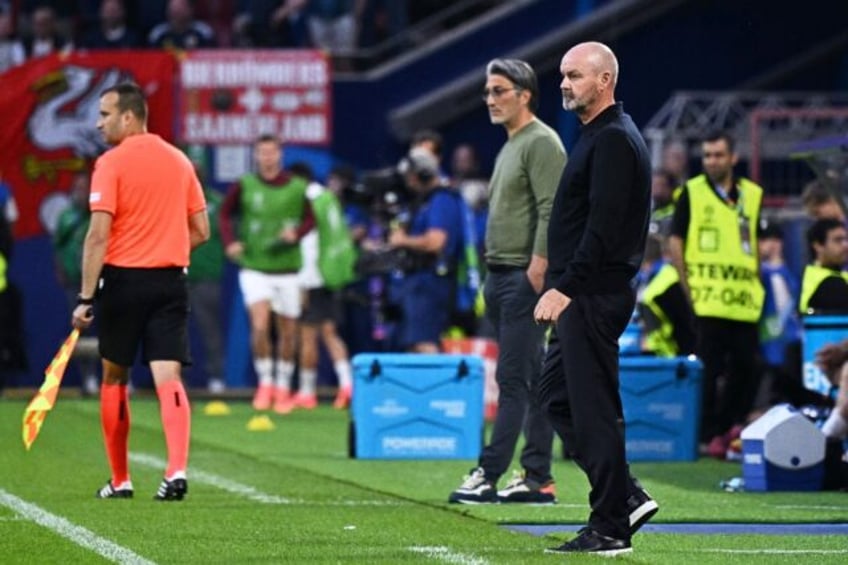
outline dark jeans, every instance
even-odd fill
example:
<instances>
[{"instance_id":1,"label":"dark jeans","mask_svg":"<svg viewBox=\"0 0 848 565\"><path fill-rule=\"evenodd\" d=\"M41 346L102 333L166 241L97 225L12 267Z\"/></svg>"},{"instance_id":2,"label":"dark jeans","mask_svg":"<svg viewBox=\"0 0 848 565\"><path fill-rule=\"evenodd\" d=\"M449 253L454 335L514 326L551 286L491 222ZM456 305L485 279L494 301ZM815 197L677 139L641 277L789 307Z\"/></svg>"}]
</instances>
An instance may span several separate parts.
<instances>
[{"instance_id":1,"label":"dark jeans","mask_svg":"<svg viewBox=\"0 0 848 565\"><path fill-rule=\"evenodd\" d=\"M701 440L708 441L714 436L726 432L732 425L744 423L751 408L760 382L760 368L758 359L759 345L758 329L756 324L708 317L699 317L697 321L698 337L697 351L703 363L703 383ZM723 385L718 381L721 376L725 377Z\"/></svg>"},{"instance_id":2,"label":"dark jeans","mask_svg":"<svg viewBox=\"0 0 848 565\"><path fill-rule=\"evenodd\" d=\"M551 423L575 461L587 475L591 488L589 499L592 510L588 525L602 534L620 539L630 539L627 497L637 488L630 476L626 461L622 405L619 393L618 339L625 328L633 311L635 299L632 293L626 292L621 294L577 296L559 318L550 339L540 382L540 394Z\"/></svg>"},{"instance_id":3,"label":"dark jeans","mask_svg":"<svg viewBox=\"0 0 848 565\"><path fill-rule=\"evenodd\" d=\"M538 298L522 268L503 272L490 272L486 280L484 291L487 315L494 327L499 349L496 373L496 379L499 389L498 410L489 444L484 449L478 464L484 469L487 480L495 482L506 472L513 458L519 435L523 429L526 441L519 460L529 479L543 483L552 479L550 472L552 453L553 432L537 396L545 328L534 323L532 313Z\"/></svg>"}]
</instances>

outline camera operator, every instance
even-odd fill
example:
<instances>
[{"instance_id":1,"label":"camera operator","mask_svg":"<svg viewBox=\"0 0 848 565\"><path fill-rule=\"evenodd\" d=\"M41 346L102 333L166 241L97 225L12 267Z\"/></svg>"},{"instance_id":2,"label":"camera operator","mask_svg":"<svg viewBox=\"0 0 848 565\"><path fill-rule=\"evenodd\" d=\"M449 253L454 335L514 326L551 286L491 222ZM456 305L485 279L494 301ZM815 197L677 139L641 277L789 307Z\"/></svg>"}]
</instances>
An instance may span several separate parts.
<instances>
[{"instance_id":1,"label":"camera operator","mask_svg":"<svg viewBox=\"0 0 848 565\"><path fill-rule=\"evenodd\" d=\"M391 248L404 250L406 257L403 263L404 277L401 284L399 301L402 315L398 333L400 345L411 351L421 353L439 353L440 334L448 327L456 292L456 270L462 238L462 220L459 196L440 180L438 161L427 149L413 148L402 162L399 170L413 196L409 226L393 225L387 242Z\"/></svg>"}]
</instances>

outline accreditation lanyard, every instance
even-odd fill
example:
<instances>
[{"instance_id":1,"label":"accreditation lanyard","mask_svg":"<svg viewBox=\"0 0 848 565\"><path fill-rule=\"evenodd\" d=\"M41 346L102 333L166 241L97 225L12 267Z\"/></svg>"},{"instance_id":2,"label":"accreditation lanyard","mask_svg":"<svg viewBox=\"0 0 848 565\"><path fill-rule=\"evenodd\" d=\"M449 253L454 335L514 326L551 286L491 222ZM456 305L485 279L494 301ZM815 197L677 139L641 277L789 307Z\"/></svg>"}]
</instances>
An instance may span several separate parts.
<instances>
[{"instance_id":1,"label":"accreditation lanyard","mask_svg":"<svg viewBox=\"0 0 848 565\"><path fill-rule=\"evenodd\" d=\"M732 207L736 210L738 218L738 222L740 233L740 239L743 252L750 255L752 252L750 238L750 223L744 212L744 194L742 190L737 188L738 193L738 197L735 203L731 199L728 192L722 187L716 184L714 187L716 192L727 205Z\"/></svg>"}]
</instances>

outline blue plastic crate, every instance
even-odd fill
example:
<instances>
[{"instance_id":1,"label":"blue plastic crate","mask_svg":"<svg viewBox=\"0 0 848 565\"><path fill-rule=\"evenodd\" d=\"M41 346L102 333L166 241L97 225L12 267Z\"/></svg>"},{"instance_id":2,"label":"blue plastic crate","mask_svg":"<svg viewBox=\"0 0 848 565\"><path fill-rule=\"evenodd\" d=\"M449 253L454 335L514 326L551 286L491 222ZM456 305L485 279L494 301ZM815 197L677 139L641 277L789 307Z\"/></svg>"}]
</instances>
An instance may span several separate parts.
<instances>
[{"instance_id":1,"label":"blue plastic crate","mask_svg":"<svg viewBox=\"0 0 848 565\"><path fill-rule=\"evenodd\" d=\"M803 365L803 380L805 388L826 396L836 397L837 389L815 363L815 354L822 347L830 343L838 343L848 338L848 316L816 315L804 316L803 323L802 345Z\"/></svg>"},{"instance_id":2,"label":"blue plastic crate","mask_svg":"<svg viewBox=\"0 0 848 565\"><path fill-rule=\"evenodd\" d=\"M482 358L473 355L369 354L357 354L353 360L354 383L351 410L351 456L366 459L476 459L480 454L483 438L483 402L484 372Z\"/></svg>"},{"instance_id":3,"label":"blue plastic crate","mask_svg":"<svg viewBox=\"0 0 848 565\"><path fill-rule=\"evenodd\" d=\"M696 357L663 358L662 357L620 357L620 389L626 428L626 448L628 461L662 461L695 460L698 455L698 433L701 409L702 364Z\"/></svg>"}]
</instances>

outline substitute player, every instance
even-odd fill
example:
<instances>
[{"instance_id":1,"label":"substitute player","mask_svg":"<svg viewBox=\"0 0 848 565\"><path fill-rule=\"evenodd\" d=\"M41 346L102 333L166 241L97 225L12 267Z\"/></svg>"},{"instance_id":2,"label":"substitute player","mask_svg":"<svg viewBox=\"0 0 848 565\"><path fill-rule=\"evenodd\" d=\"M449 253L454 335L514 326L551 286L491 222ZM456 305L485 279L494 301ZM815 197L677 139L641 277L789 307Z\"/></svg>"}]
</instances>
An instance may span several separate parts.
<instances>
[{"instance_id":1,"label":"substitute player","mask_svg":"<svg viewBox=\"0 0 848 565\"><path fill-rule=\"evenodd\" d=\"M99 498L131 498L134 492L128 468L128 439L130 420L127 385L137 351L141 344L143 360L150 366L159 400L168 454L166 474L154 498L158 500L181 500L187 492L186 473L191 421L189 404L181 378L181 365L190 363L187 326L188 314L187 268L190 250L209 239L209 223L202 189L189 160L176 148L147 130L147 107L143 93L137 85L124 82L102 92L97 127L108 144L116 146L96 160L90 195L91 222L83 248L81 289L71 321L79 329L89 328L96 311L99 321L99 347L102 360L101 421L112 478L95 494Z\"/></svg>"}]
</instances>

